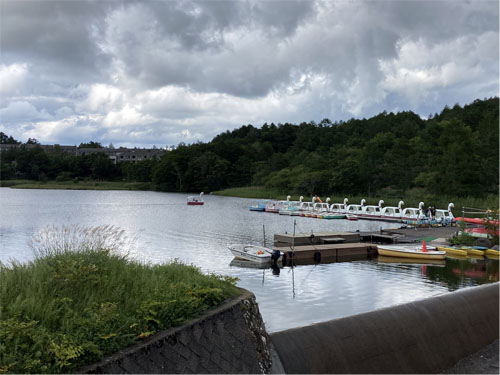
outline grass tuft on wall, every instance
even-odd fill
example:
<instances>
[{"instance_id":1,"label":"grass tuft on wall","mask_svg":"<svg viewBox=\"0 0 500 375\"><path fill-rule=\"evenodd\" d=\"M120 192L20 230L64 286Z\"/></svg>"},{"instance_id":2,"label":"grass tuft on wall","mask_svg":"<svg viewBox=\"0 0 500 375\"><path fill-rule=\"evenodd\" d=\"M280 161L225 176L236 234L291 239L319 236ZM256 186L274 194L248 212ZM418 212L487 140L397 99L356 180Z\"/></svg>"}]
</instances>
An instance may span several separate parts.
<instances>
[{"instance_id":1,"label":"grass tuft on wall","mask_svg":"<svg viewBox=\"0 0 500 375\"><path fill-rule=\"evenodd\" d=\"M34 237L31 243L36 256L33 261L26 263L13 262L9 265L0 263L0 373L68 373L142 340L158 332L180 324L231 297L239 294L235 278L203 273L196 267L175 261L160 265L144 264L131 260L119 250L127 241L122 231L112 226L104 226L91 228L75 226L71 227L49 227Z\"/></svg>"}]
</instances>

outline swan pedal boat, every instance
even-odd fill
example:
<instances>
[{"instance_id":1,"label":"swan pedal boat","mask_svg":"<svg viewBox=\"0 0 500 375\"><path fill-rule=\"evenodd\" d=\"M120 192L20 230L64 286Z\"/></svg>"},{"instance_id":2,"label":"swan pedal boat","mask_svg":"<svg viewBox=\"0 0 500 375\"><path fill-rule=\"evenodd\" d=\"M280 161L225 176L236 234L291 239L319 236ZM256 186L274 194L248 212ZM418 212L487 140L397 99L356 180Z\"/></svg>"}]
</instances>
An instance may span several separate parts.
<instances>
[{"instance_id":1,"label":"swan pedal boat","mask_svg":"<svg viewBox=\"0 0 500 375\"><path fill-rule=\"evenodd\" d=\"M281 261L283 256L283 252L276 250L271 249L261 246L246 244L232 244L227 247L236 258L242 259L258 263L271 263L273 259L273 255L278 261Z\"/></svg>"},{"instance_id":2,"label":"swan pedal boat","mask_svg":"<svg viewBox=\"0 0 500 375\"><path fill-rule=\"evenodd\" d=\"M379 255L397 257L403 258L424 259L445 259L446 252L437 250L435 247L428 246L425 253L421 245L404 245L377 245L378 253Z\"/></svg>"}]
</instances>

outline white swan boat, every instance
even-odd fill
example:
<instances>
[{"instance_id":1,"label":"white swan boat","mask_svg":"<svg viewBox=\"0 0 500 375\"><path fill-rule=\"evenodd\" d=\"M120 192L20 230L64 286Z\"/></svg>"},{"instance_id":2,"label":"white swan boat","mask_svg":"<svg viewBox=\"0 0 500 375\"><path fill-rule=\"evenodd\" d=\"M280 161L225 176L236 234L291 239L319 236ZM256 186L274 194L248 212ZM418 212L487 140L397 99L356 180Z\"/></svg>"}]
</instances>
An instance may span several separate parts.
<instances>
[{"instance_id":1,"label":"white swan boat","mask_svg":"<svg viewBox=\"0 0 500 375\"><path fill-rule=\"evenodd\" d=\"M203 197L204 193L202 191L199 196L188 196L187 199L187 205L204 205Z\"/></svg>"},{"instance_id":2,"label":"white swan boat","mask_svg":"<svg viewBox=\"0 0 500 375\"><path fill-rule=\"evenodd\" d=\"M343 203L334 203L330 205L330 210L329 208L330 213L335 214L345 214L347 206L348 198L345 198Z\"/></svg>"},{"instance_id":3,"label":"white swan boat","mask_svg":"<svg viewBox=\"0 0 500 375\"><path fill-rule=\"evenodd\" d=\"M358 215L360 219L364 219L379 220L381 216L381 212L382 206L384 203L383 199L379 201L378 206L373 205L369 205L365 206L363 202L366 201L363 198L362 203L362 212Z\"/></svg>"},{"instance_id":4,"label":"white swan boat","mask_svg":"<svg viewBox=\"0 0 500 375\"><path fill-rule=\"evenodd\" d=\"M365 199L362 199L359 205L355 204L351 204L346 207L346 212L344 213L351 215L355 215L359 217L363 212L365 206L364 205L366 201Z\"/></svg>"},{"instance_id":5,"label":"white swan boat","mask_svg":"<svg viewBox=\"0 0 500 375\"><path fill-rule=\"evenodd\" d=\"M326 198L326 203L321 202L320 204L319 202L314 204L312 213L312 217L319 218L323 218L323 216L329 213L329 204L330 198Z\"/></svg>"},{"instance_id":6,"label":"white swan boat","mask_svg":"<svg viewBox=\"0 0 500 375\"><path fill-rule=\"evenodd\" d=\"M243 259L254 262L259 263L269 263L275 260L277 261L282 260L283 253L278 250L271 249L261 246L246 244L232 244L227 247L236 258Z\"/></svg>"},{"instance_id":7,"label":"white swan boat","mask_svg":"<svg viewBox=\"0 0 500 375\"><path fill-rule=\"evenodd\" d=\"M423 210L424 204L424 202L420 202L418 208L405 208L402 212L401 216L402 220L415 221L422 220L426 218L426 217Z\"/></svg>"},{"instance_id":8,"label":"white swan boat","mask_svg":"<svg viewBox=\"0 0 500 375\"><path fill-rule=\"evenodd\" d=\"M435 219L438 223L443 224L449 224L455 221L455 218L452 212L452 208L454 207L454 203L449 203L448 208L447 210L441 209L436 209L436 212Z\"/></svg>"},{"instance_id":9,"label":"white swan boat","mask_svg":"<svg viewBox=\"0 0 500 375\"><path fill-rule=\"evenodd\" d=\"M306 216L310 217L312 215L314 207L315 201L316 200L315 197L313 197L311 202L302 202L299 207L299 212L300 216Z\"/></svg>"},{"instance_id":10,"label":"white swan boat","mask_svg":"<svg viewBox=\"0 0 500 375\"><path fill-rule=\"evenodd\" d=\"M404 205L404 201L401 200L398 204L398 207L390 206L383 207L381 211L380 220L387 221L392 221L401 222L402 212L403 211L402 206Z\"/></svg>"}]
</instances>

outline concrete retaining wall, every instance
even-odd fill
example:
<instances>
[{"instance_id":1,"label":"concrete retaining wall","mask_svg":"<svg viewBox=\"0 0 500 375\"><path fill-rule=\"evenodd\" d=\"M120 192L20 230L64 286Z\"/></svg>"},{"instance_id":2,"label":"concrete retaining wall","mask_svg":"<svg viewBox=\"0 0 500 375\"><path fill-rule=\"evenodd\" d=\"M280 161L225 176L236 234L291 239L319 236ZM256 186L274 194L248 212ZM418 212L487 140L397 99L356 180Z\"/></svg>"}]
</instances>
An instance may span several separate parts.
<instances>
[{"instance_id":1,"label":"concrete retaining wall","mask_svg":"<svg viewBox=\"0 0 500 375\"><path fill-rule=\"evenodd\" d=\"M269 373L271 368L270 345L270 339L265 329L254 295L248 291L242 289L242 295L226 302L214 309L208 311L199 318L192 320L181 326L164 331L153 336L141 343L113 355L98 363L80 369L77 373Z\"/></svg>"},{"instance_id":2,"label":"concrete retaining wall","mask_svg":"<svg viewBox=\"0 0 500 375\"><path fill-rule=\"evenodd\" d=\"M438 373L452 366L461 359L481 349L499 337L499 283L495 283L466 289L419 301L304 327L278 332L271 335L271 340L286 373Z\"/></svg>"}]
</instances>

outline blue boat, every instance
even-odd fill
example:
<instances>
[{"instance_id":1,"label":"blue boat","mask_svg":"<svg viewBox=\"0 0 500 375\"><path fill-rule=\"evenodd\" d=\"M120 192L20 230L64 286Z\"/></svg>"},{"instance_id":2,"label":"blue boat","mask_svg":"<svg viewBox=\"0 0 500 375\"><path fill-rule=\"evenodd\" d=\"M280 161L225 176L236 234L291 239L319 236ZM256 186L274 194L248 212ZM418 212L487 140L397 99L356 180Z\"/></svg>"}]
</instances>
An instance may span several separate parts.
<instances>
[{"instance_id":1,"label":"blue boat","mask_svg":"<svg viewBox=\"0 0 500 375\"><path fill-rule=\"evenodd\" d=\"M257 200L259 201L255 201L250 205L249 210L252 211L265 211L266 205L269 200Z\"/></svg>"}]
</instances>

